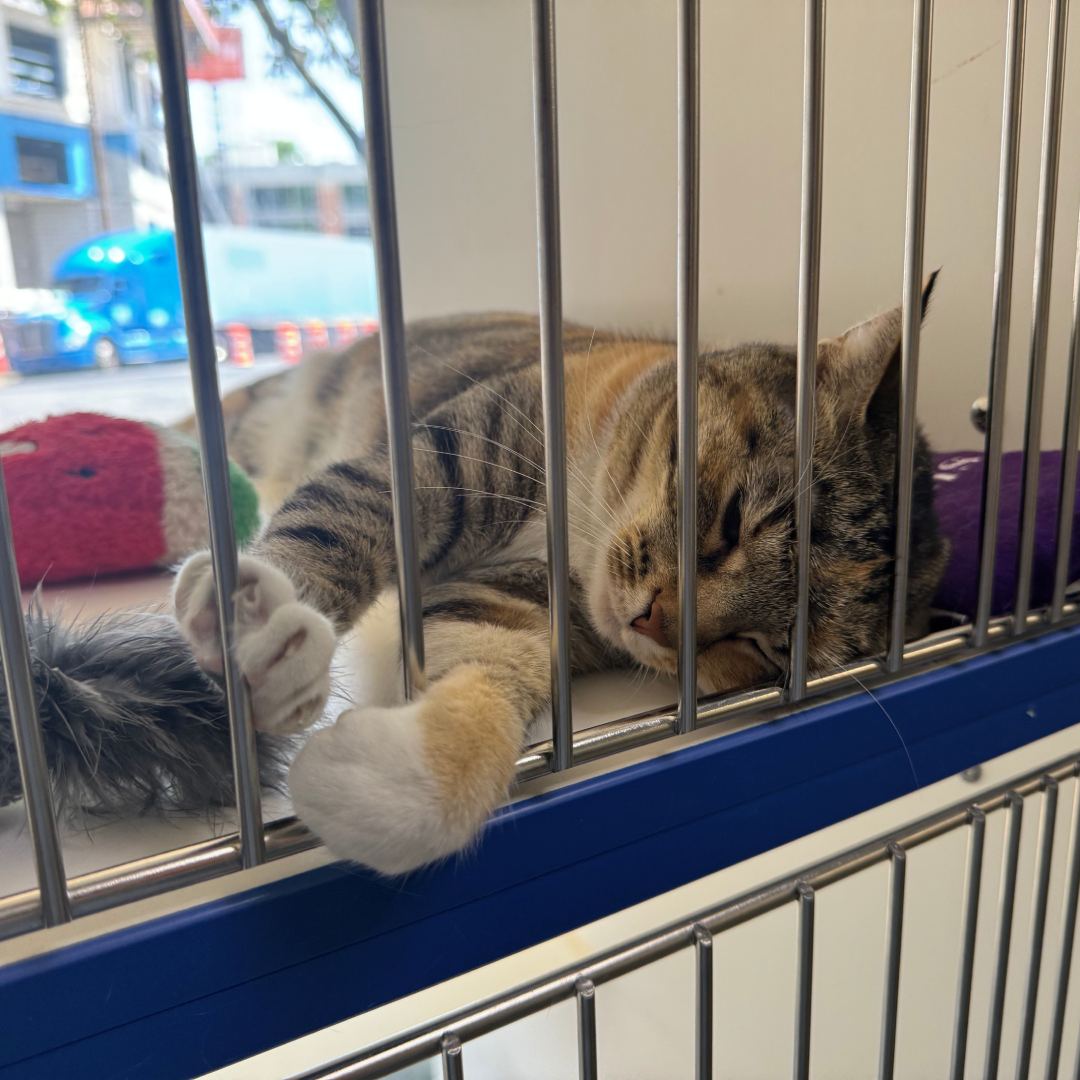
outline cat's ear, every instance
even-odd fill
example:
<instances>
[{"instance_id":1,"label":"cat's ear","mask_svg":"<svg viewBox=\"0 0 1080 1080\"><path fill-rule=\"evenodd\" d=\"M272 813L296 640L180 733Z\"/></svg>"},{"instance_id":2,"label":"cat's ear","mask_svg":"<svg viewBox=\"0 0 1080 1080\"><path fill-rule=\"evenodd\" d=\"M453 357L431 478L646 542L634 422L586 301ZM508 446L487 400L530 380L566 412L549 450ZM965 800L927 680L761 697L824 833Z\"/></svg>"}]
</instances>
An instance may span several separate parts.
<instances>
[{"instance_id":1,"label":"cat's ear","mask_svg":"<svg viewBox=\"0 0 1080 1080\"><path fill-rule=\"evenodd\" d=\"M838 337L819 342L817 358L817 377L818 391L826 404L844 414L864 418L876 393L887 383L892 383L898 373L902 338L902 309L898 307L882 313L854 326ZM939 271L934 271L926 280L922 291L921 314L925 317Z\"/></svg>"}]
</instances>

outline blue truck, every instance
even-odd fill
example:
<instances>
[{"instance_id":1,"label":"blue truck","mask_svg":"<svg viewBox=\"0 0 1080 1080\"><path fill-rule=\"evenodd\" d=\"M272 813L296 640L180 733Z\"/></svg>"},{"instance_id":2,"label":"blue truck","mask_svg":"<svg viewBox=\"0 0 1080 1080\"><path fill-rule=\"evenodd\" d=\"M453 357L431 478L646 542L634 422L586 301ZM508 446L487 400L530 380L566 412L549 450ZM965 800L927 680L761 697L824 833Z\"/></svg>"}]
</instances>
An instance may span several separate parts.
<instances>
[{"instance_id":1,"label":"blue truck","mask_svg":"<svg viewBox=\"0 0 1080 1080\"><path fill-rule=\"evenodd\" d=\"M0 319L0 330L11 368L19 374L184 360L188 355L174 233L170 230L114 232L89 240L65 254L55 266L51 291L27 308ZM204 239L212 310L217 326L238 322L257 330L280 322L370 317L376 311L373 259L370 240L227 226L205 226Z\"/></svg>"}]
</instances>

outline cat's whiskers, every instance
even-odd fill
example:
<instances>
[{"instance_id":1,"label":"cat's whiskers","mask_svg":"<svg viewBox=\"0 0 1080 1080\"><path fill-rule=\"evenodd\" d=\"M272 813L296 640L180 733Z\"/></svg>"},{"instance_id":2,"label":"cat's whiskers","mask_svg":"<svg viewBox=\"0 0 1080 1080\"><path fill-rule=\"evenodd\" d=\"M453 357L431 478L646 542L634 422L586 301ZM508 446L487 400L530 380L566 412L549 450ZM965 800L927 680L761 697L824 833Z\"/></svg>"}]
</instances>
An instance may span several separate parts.
<instances>
[{"instance_id":1,"label":"cat's whiskers","mask_svg":"<svg viewBox=\"0 0 1080 1080\"><path fill-rule=\"evenodd\" d=\"M544 448L543 431L523 410L486 383L482 382L420 345L414 344L414 348L467 380L474 385L486 391L521 418L519 421L513 416L508 417L527 435L543 449ZM568 456L566 462L567 471L573 474L591 495L598 497L590 480ZM618 530L612 528L613 534Z\"/></svg>"},{"instance_id":2,"label":"cat's whiskers","mask_svg":"<svg viewBox=\"0 0 1080 1080\"><path fill-rule=\"evenodd\" d=\"M413 426L418 429L423 428L431 430L439 430L451 432L477 439L501 449L525 462L536 469L543 475L546 471L545 466L529 456L495 439L457 427L421 422L417 422Z\"/></svg>"},{"instance_id":3,"label":"cat's whiskers","mask_svg":"<svg viewBox=\"0 0 1080 1080\"><path fill-rule=\"evenodd\" d=\"M491 469L499 469L522 477L526 480L536 482L538 477L530 476L522 471L486 458L479 458L466 454L462 454L457 449L453 453L427 446L418 446L414 445L414 450L422 450L424 454L433 454L459 458L463 461L472 461L478 464L490 465ZM594 522L601 529L608 529L608 523L594 511L592 507L579 496L576 491L568 489L566 494L572 499L576 499L581 509L592 516ZM545 471L542 465L524 455L517 455L543 475ZM477 438L484 438L482 434Z\"/></svg>"},{"instance_id":4,"label":"cat's whiskers","mask_svg":"<svg viewBox=\"0 0 1080 1080\"><path fill-rule=\"evenodd\" d=\"M799 484L793 475L777 471L775 489L769 504L764 513L779 509L784 505L793 503ZM858 445L844 446L841 441L823 463L817 465L816 460L812 455L811 463L814 467L811 488L825 480L823 473L833 465L842 464L845 458L858 452Z\"/></svg>"},{"instance_id":5,"label":"cat's whiskers","mask_svg":"<svg viewBox=\"0 0 1080 1080\"><path fill-rule=\"evenodd\" d=\"M839 438L835 440L835 445L829 457L823 462L818 465L816 453L812 452L807 462L793 487L800 492L808 473L812 477L810 485L811 489L821 478L821 474L831 465L834 464L841 453L854 453L857 447L844 445L855 414L849 413L844 429Z\"/></svg>"},{"instance_id":6,"label":"cat's whiskers","mask_svg":"<svg viewBox=\"0 0 1080 1080\"><path fill-rule=\"evenodd\" d=\"M526 506L541 514L546 514L546 508L544 504L527 498L460 486L450 485L416 485L414 490L455 491L473 495L480 498L495 498ZM568 524L576 528L579 533L587 537L599 545L603 545L607 538L589 530L583 522L573 520L572 516L568 513Z\"/></svg>"},{"instance_id":7,"label":"cat's whiskers","mask_svg":"<svg viewBox=\"0 0 1080 1080\"><path fill-rule=\"evenodd\" d=\"M495 439L452 426L423 423L417 423L414 427L448 431L475 438L503 450L526 463L540 473L542 477L546 475L546 467L530 457ZM612 512L613 523L611 530L610 540L619 546L622 553L629 557L632 553L626 543L619 535L617 516ZM472 458L468 459L502 468L506 468L484 459ZM610 527L594 513L593 516L605 531ZM433 452L430 448L416 447L429 452ZM591 494L595 489L589 488ZM568 493L574 495L573 491Z\"/></svg>"},{"instance_id":8,"label":"cat's whiskers","mask_svg":"<svg viewBox=\"0 0 1080 1080\"><path fill-rule=\"evenodd\" d=\"M569 528L576 529L580 538L591 541L587 546L590 553L597 554L606 550L607 537L598 537L594 532L586 531L584 524L574 521L572 517L568 519ZM628 571L633 571L634 567L629 558L616 549L614 555ZM524 524L520 519L498 519L487 523L488 527L503 524ZM546 514L546 507L538 503L535 508L538 515L542 516Z\"/></svg>"},{"instance_id":9,"label":"cat's whiskers","mask_svg":"<svg viewBox=\"0 0 1080 1080\"><path fill-rule=\"evenodd\" d=\"M508 472L534 482L538 479L510 466L503 465L489 460L455 452L449 453L435 448L421 447L414 446L414 449L437 455L457 457L461 460L488 465L493 468ZM572 491L568 490L568 496L577 501L581 509L590 514L601 528L607 528L607 524L578 496Z\"/></svg>"},{"instance_id":10,"label":"cat's whiskers","mask_svg":"<svg viewBox=\"0 0 1080 1080\"><path fill-rule=\"evenodd\" d=\"M903 750L916 787L920 787L921 783L911 754L906 740L892 716L879 699L862 680L852 673L847 673L850 678L860 686L886 718L892 727Z\"/></svg>"}]
</instances>

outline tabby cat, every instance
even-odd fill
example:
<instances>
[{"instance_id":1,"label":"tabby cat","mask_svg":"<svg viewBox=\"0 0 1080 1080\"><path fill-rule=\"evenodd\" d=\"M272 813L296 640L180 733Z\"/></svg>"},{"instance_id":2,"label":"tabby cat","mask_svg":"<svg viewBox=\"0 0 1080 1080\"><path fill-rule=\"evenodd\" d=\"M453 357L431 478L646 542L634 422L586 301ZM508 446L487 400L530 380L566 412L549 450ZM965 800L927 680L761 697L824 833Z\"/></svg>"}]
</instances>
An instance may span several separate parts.
<instances>
[{"instance_id":1,"label":"tabby cat","mask_svg":"<svg viewBox=\"0 0 1080 1080\"><path fill-rule=\"evenodd\" d=\"M392 875L464 849L507 794L527 725L550 698L539 329L534 318L503 314L428 320L410 326L407 342L415 432L416 509L422 569L427 686L414 702L403 702L389 475L377 340L369 339L227 397L225 407L231 451L276 507L256 545L239 562L236 656L250 687L255 725L270 733L300 732L321 717L330 693L330 666L339 642L349 655L354 706L309 737L291 768L289 785L298 815L338 854ZM571 650L575 674L634 664L671 673L676 665L676 389L674 347L666 340L619 336L569 324L564 332L573 610ZM723 691L784 678L795 591L793 540L795 354L791 348L754 344L700 354L698 669L703 691ZM817 672L883 648L892 579L893 513L901 316L895 308L819 344L814 454L809 667ZM918 435L908 633L922 633L946 555L934 518L928 447ZM173 589L178 621L204 670L222 670L209 557L200 553L183 565Z\"/></svg>"}]
</instances>

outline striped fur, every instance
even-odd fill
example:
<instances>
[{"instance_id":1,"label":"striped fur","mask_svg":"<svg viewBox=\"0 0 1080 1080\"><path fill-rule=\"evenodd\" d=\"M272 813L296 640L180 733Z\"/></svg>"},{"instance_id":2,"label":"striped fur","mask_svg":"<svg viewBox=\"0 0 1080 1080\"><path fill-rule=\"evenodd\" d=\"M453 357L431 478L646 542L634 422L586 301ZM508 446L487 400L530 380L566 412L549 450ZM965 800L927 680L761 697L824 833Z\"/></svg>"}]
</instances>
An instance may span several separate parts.
<instances>
[{"instance_id":1,"label":"striped fur","mask_svg":"<svg viewBox=\"0 0 1080 1080\"><path fill-rule=\"evenodd\" d=\"M239 647L260 658L259 685L291 685L297 707L255 709L264 730L290 731L317 718L325 699L316 675L329 660L325 619L348 641L359 676L353 709L310 737L289 777L300 815L340 853L390 874L464 848L506 794L526 725L547 703L549 680L545 564L542 411L536 320L517 315L435 319L410 326L407 338L414 420L415 501L424 591L428 687L414 703L402 703L395 600L393 522L376 338L226 398L231 450L275 508L241 575L249 619ZM623 337L567 325L565 349L574 670L636 665L672 671L676 655L676 422L674 348L668 341ZM750 345L702 353L699 392L699 654L702 685L717 692L784 677L794 596L794 351L777 345ZM820 345L814 468L810 667L818 671L884 647L891 582L900 318L893 310ZM933 515L927 447L918 436L909 631L921 632L946 555ZM208 668L216 667L213 608L205 560L177 587L180 624ZM646 636L631 625L648 614L652 631Z\"/></svg>"}]
</instances>

